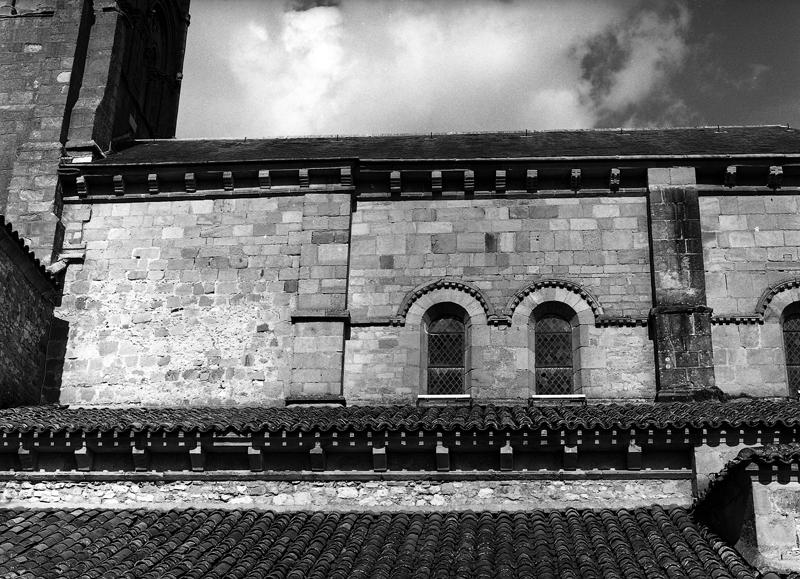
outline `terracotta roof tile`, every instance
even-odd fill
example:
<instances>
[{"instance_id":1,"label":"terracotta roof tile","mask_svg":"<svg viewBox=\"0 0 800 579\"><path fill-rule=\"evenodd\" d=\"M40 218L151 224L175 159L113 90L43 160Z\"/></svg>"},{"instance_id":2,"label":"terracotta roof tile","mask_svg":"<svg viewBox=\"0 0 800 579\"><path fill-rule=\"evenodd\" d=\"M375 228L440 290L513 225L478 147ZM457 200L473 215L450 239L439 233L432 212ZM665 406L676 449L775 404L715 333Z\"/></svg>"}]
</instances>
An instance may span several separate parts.
<instances>
[{"instance_id":1,"label":"terracotta roof tile","mask_svg":"<svg viewBox=\"0 0 800 579\"><path fill-rule=\"evenodd\" d=\"M707 508L712 508L710 500L715 493L720 493L724 495L730 491L729 485L736 485L736 475L748 466L752 464L769 467L776 466L781 467L790 467L794 464L800 463L800 443L782 443L780 444L769 444L758 447L750 447L742 449L735 457L727 462L721 471L712 478L707 489L697 501L701 511ZM771 469L767 468L767 472L771 474Z\"/></svg>"},{"instance_id":2,"label":"terracotta roof tile","mask_svg":"<svg viewBox=\"0 0 800 579\"><path fill-rule=\"evenodd\" d=\"M785 443L781 444L770 444L760 447L746 448L740 451L738 454L729 464L748 464L752 463L761 464L783 464L787 465L800 461L800 443Z\"/></svg>"},{"instance_id":3,"label":"terracotta roof tile","mask_svg":"<svg viewBox=\"0 0 800 579\"><path fill-rule=\"evenodd\" d=\"M507 406L477 405L457 407L378 406L265 408L261 407L101 408L67 408L56 406L25 407L0 410L0 432L114 431L153 431L248 432L378 430L406 430L503 429L514 430L534 428L632 428L776 426L794 427L800 425L800 400L758 400L724 401L712 401L679 403L631 404L594 404L577 406Z\"/></svg>"},{"instance_id":4,"label":"terracotta roof tile","mask_svg":"<svg viewBox=\"0 0 800 579\"><path fill-rule=\"evenodd\" d=\"M277 514L273 512L200 510L160 511L106 511L92 510L0 511L0 573L4 577L107 577L185 577L316 579L330 578L437 577L642 578L751 579L757 575L736 552L694 520L686 509L653 507L630 510L591 510L533 511L526 513L415 513L369 514L306 512ZM27 522L30 533L19 533L19 522Z\"/></svg>"},{"instance_id":5,"label":"terracotta roof tile","mask_svg":"<svg viewBox=\"0 0 800 579\"><path fill-rule=\"evenodd\" d=\"M522 132L456 134L281 138L236 140L161 140L132 142L129 147L97 162L101 164L180 163L222 162L290 159L467 159L549 157L724 155L800 153L800 130L781 126L759 126L755 127L713 127L666 129L573 130Z\"/></svg>"}]
</instances>

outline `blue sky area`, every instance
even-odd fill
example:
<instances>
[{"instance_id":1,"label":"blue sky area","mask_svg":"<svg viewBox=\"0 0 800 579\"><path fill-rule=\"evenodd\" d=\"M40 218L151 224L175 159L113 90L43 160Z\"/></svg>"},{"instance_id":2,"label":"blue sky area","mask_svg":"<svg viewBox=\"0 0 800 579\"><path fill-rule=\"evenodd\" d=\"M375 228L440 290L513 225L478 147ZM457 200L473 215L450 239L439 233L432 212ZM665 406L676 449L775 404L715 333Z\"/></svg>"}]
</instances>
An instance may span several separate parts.
<instances>
[{"instance_id":1,"label":"blue sky area","mask_svg":"<svg viewBox=\"0 0 800 579\"><path fill-rule=\"evenodd\" d=\"M697 0L541 1L411 0L325 0L319 1L193 0L177 137L233 138L300 135L410 133L572 128L776 124L800 125L800 0Z\"/></svg>"}]
</instances>

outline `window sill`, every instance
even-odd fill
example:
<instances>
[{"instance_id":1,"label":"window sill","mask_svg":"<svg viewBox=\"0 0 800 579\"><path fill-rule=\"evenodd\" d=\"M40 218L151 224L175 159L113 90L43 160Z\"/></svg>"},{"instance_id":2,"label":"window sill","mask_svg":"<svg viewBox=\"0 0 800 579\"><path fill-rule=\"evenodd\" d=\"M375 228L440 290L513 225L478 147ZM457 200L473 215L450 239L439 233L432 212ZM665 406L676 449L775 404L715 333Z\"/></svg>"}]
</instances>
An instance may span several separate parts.
<instances>
[{"instance_id":1,"label":"window sill","mask_svg":"<svg viewBox=\"0 0 800 579\"><path fill-rule=\"evenodd\" d=\"M470 395L435 395L421 394L418 395L417 404L419 406L447 406L451 405L458 406L467 405L471 404L472 399Z\"/></svg>"},{"instance_id":2,"label":"window sill","mask_svg":"<svg viewBox=\"0 0 800 579\"><path fill-rule=\"evenodd\" d=\"M585 395L581 394L574 394L572 395L531 395L529 398L529 403L536 404L565 403L581 404L585 405L587 401Z\"/></svg>"}]
</instances>

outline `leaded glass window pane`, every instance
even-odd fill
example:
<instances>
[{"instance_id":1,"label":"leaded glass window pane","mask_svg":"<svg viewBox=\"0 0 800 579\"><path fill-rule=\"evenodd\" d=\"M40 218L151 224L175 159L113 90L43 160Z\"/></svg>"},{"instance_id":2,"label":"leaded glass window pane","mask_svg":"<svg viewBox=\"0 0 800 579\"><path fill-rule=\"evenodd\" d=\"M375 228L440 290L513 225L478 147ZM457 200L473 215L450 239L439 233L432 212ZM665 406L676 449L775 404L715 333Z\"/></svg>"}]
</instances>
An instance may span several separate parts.
<instances>
[{"instance_id":1,"label":"leaded glass window pane","mask_svg":"<svg viewBox=\"0 0 800 579\"><path fill-rule=\"evenodd\" d=\"M427 379L428 393L442 395L464 393L465 348L465 326L463 321L453 316L445 316L433 320L428 326L428 358Z\"/></svg>"},{"instance_id":2,"label":"leaded glass window pane","mask_svg":"<svg viewBox=\"0 0 800 579\"><path fill-rule=\"evenodd\" d=\"M572 327L568 321L558 316L548 315L537 320L534 328L535 338L535 379L537 395L561 395L573 393Z\"/></svg>"},{"instance_id":3,"label":"leaded glass window pane","mask_svg":"<svg viewBox=\"0 0 800 579\"><path fill-rule=\"evenodd\" d=\"M800 314L793 314L784 318L783 329L787 370L790 390L794 393L800 392Z\"/></svg>"}]
</instances>

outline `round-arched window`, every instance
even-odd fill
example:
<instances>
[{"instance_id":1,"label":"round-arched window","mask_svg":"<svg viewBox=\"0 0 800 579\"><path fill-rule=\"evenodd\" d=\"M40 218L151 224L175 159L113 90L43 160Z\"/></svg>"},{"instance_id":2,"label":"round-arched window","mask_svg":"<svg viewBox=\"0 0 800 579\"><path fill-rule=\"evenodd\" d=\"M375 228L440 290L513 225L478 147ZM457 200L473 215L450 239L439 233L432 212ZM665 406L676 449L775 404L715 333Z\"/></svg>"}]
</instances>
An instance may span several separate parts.
<instances>
[{"instance_id":1,"label":"round-arched window","mask_svg":"<svg viewBox=\"0 0 800 579\"><path fill-rule=\"evenodd\" d=\"M534 326L535 346L535 376L536 394L541 395L565 395L573 393L573 367L572 326L568 320L556 314L545 314L537 319Z\"/></svg>"},{"instance_id":2,"label":"round-arched window","mask_svg":"<svg viewBox=\"0 0 800 579\"><path fill-rule=\"evenodd\" d=\"M450 395L465 394L465 378L467 338L466 325L462 316L452 313L441 313L430 318L425 328L427 340L427 393L433 395Z\"/></svg>"},{"instance_id":3,"label":"round-arched window","mask_svg":"<svg viewBox=\"0 0 800 579\"><path fill-rule=\"evenodd\" d=\"M792 312L784 315L782 324L783 330L787 375L789 389L792 395L796 395L800 390L800 312L794 307Z\"/></svg>"}]
</instances>

